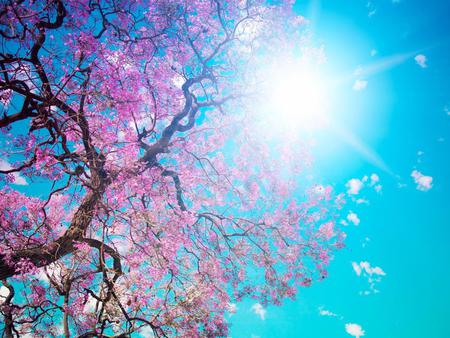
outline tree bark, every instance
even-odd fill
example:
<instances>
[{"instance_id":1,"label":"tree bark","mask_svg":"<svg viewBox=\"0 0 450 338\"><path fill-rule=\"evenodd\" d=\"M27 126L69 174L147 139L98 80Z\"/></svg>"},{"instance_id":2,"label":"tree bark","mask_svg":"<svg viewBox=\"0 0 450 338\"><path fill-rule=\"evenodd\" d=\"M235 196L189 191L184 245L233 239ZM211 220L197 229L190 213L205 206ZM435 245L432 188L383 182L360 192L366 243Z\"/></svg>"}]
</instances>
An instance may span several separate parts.
<instances>
[{"instance_id":1,"label":"tree bark","mask_svg":"<svg viewBox=\"0 0 450 338\"><path fill-rule=\"evenodd\" d=\"M64 256L73 252L76 250L75 244L84 237L87 229L92 221L96 206L101 199L107 185L106 178L94 173L91 182L93 187L96 187L87 194L78 208L73 217L71 224L65 233L58 239L48 244L34 248L19 250L11 254L10 260L12 265L8 264L5 258L5 254L0 254L0 280L8 278L12 276L17 272L14 265L23 259L31 261L37 267L41 267L46 266L56 261Z\"/></svg>"}]
</instances>

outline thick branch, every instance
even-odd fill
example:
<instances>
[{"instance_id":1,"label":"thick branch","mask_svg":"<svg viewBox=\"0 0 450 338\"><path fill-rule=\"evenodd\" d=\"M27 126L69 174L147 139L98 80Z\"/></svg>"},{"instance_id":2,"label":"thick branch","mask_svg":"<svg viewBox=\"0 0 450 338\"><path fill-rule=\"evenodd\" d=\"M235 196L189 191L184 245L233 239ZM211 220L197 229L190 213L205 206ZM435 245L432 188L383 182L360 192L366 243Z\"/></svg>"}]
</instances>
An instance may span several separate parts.
<instances>
[{"instance_id":1,"label":"thick branch","mask_svg":"<svg viewBox=\"0 0 450 338\"><path fill-rule=\"evenodd\" d=\"M94 189L87 194L74 215L71 223L68 229L60 238L49 244L39 247L29 249L19 250L11 254L10 259L13 265L24 259L32 262L37 267L42 267L50 264L56 261L62 257L75 251L76 250L75 243L83 238L85 233L91 222L96 208L106 188L107 184L106 179L98 175L94 172L92 176L91 184ZM13 276L16 272L15 267L8 264L4 254L0 256L0 279L5 279Z\"/></svg>"}]
</instances>

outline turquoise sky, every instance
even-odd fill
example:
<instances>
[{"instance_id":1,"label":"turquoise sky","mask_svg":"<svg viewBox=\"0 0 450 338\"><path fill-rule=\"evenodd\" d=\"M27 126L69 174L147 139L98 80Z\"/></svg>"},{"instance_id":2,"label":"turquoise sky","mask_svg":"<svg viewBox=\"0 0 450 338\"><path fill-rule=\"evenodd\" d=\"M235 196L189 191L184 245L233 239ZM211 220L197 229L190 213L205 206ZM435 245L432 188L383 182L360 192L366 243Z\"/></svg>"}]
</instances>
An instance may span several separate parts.
<instances>
[{"instance_id":1,"label":"turquoise sky","mask_svg":"<svg viewBox=\"0 0 450 338\"><path fill-rule=\"evenodd\" d=\"M252 301L238 304L236 313L230 317L232 337L303 337L350 337L344 324L352 323L360 325L366 337L407 338L419 337L450 338L448 321L450 297L450 178L450 19L450 2L445 0L320 0L314 1L297 1L298 10L311 20L310 28L315 44L324 46L328 60L323 72L338 83L330 95L333 101L333 116L345 133L316 132L314 180L332 185L338 190L347 191L346 183L353 178L369 177L357 195L348 195L347 211L353 211L361 219L358 227L347 220L347 247L338 252L330 267L330 278L307 289L301 289L297 301L291 301L280 307L257 308ZM370 266L358 276L351 263L369 262ZM369 179L372 172L379 176L382 189L378 193ZM380 271L374 267L379 267L386 275L377 275ZM370 277L377 279L371 288ZM356 203L357 198L368 202ZM413 172L420 184L415 183Z\"/></svg>"},{"instance_id":2,"label":"turquoise sky","mask_svg":"<svg viewBox=\"0 0 450 338\"><path fill-rule=\"evenodd\" d=\"M311 133L316 143L313 153L315 160L311 181L332 186L347 195L347 206L341 218L348 224L342 227L347 234L346 248L338 252L331 263L328 278L300 291L296 301L287 301L283 306L263 308L251 300L236 304L236 313L230 316L232 338L304 338L351 337L346 331L346 324L358 324L368 338L450 338L450 311L450 100L450 0L297 0L297 10L310 20L311 41L317 46L323 45L327 60L321 73L335 85L327 94L332 103L331 114L335 123L335 130L318 130ZM349 194L348 181L362 185L357 194ZM355 214L361 222L357 226L345 217ZM33 186L35 193L47 186ZM376 174L380 182L374 182L372 174Z\"/></svg>"}]
</instances>

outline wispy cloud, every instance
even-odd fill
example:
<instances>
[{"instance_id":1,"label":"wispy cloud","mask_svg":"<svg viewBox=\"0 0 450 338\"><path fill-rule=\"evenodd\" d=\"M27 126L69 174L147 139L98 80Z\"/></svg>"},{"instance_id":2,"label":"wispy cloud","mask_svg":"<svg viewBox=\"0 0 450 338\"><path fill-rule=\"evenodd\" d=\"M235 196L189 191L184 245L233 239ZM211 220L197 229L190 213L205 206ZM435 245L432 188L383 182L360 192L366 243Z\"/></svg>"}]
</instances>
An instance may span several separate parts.
<instances>
[{"instance_id":1,"label":"wispy cloud","mask_svg":"<svg viewBox=\"0 0 450 338\"><path fill-rule=\"evenodd\" d=\"M337 314L333 313L333 312L326 309L322 306L321 306L317 309L319 310L319 314L320 316L337 317Z\"/></svg>"},{"instance_id":2,"label":"wispy cloud","mask_svg":"<svg viewBox=\"0 0 450 338\"><path fill-rule=\"evenodd\" d=\"M369 18L376 14L377 10L374 5L371 1L368 1L366 5L366 7L368 10L368 16Z\"/></svg>"},{"instance_id":3,"label":"wispy cloud","mask_svg":"<svg viewBox=\"0 0 450 338\"><path fill-rule=\"evenodd\" d=\"M422 68L426 68L427 66L427 58L426 56L422 54L417 54L419 55L416 55L414 59L415 59L416 63Z\"/></svg>"},{"instance_id":4,"label":"wispy cloud","mask_svg":"<svg viewBox=\"0 0 450 338\"><path fill-rule=\"evenodd\" d=\"M362 198L357 198L355 202L358 204L367 204L368 206L369 202L367 199Z\"/></svg>"},{"instance_id":5,"label":"wispy cloud","mask_svg":"<svg viewBox=\"0 0 450 338\"><path fill-rule=\"evenodd\" d=\"M251 308L254 313L259 316L261 320L265 320L266 315L267 311L260 303L255 303Z\"/></svg>"},{"instance_id":6,"label":"wispy cloud","mask_svg":"<svg viewBox=\"0 0 450 338\"><path fill-rule=\"evenodd\" d=\"M364 277L369 284L369 289L364 291L360 291L360 295L365 295L365 296L369 295L373 293L379 293L380 291L376 289L376 284L379 283L386 274L382 268L378 266L371 266L371 263L366 261L361 261L360 263L352 262L352 267L355 273L359 277Z\"/></svg>"},{"instance_id":7,"label":"wispy cloud","mask_svg":"<svg viewBox=\"0 0 450 338\"><path fill-rule=\"evenodd\" d=\"M362 247L365 248L368 244L370 242L370 238L369 237L365 237L363 242L362 243Z\"/></svg>"},{"instance_id":8,"label":"wispy cloud","mask_svg":"<svg viewBox=\"0 0 450 338\"><path fill-rule=\"evenodd\" d=\"M354 262L352 262L352 265L353 269L357 275L358 276L360 276L362 271L362 269L358 263Z\"/></svg>"},{"instance_id":9,"label":"wispy cloud","mask_svg":"<svg viewBox=\"0 0 450 338\"><path fill-rule=\"evenodd\" d=\"M379 176L377 174L373 173L372 175L371 173L370 180L370 185L372 186L376 184L380 181Z\"/></svg>"},{"instance_id":10,"label":"wispy cloud","mask_svg":"<svg viewBox=\"0 0 450 338\"><path fill-rule=\"evenodd\" d=\"M357 79L354 83L352 89L355 91L361 91L365 89L366 89L367 85L368 85L368 81L359 79Z\"/></svg>"}]
</instances>

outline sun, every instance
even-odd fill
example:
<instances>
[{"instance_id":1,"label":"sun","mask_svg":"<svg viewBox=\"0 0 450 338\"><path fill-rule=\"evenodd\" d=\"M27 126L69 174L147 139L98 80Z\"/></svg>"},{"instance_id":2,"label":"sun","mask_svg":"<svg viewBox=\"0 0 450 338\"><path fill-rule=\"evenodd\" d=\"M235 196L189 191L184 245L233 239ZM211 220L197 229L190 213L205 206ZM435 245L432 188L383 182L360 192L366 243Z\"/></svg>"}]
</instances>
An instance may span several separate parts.
<instances>
[{"instance_id":1,"label":"sun","mask_svg":"<svg viewBox=\"0 0 450 338\"><path fill-rule=\"evenodd\" d=\"M269 82L267 94L268 104L269 110L276 123L287 127L311 131L323 128L327 125L328 121L327 115L328 103L326 83L316 68L312 65L304 63L297 63L275 69Z\"/></svg>"}]
</instances>

